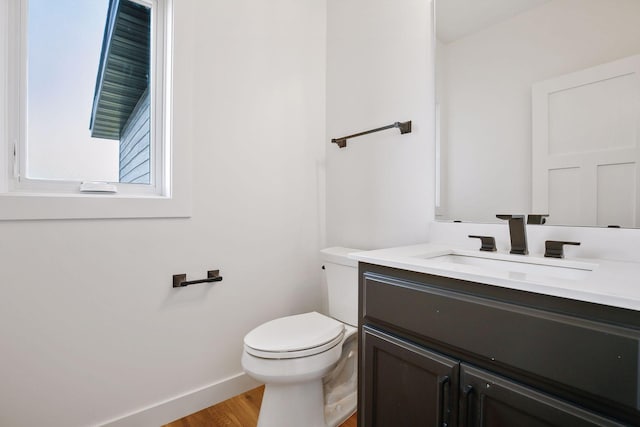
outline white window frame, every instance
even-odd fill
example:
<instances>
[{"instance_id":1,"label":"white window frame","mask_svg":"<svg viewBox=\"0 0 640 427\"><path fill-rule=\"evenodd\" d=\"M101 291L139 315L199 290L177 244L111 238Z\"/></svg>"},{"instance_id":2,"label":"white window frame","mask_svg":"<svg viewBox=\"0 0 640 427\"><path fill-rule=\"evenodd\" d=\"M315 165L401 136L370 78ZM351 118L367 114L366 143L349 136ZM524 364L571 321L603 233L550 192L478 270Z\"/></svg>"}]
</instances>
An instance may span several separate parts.
<instances>
[{"instance_id":1,"label":"white window frame","mask_svg":"<svg viewBox=\"0 0 640 427\"><path fill-rule=\"evenodd\" d=\"M188 174L189 170L186 141L181 141L179 146L173 142L172 85L173 15L172 0L130 0L151 8L151 140L153 145L151 163L151 185L111 183L117 187L117 193L80 193L80 182L32 179L26 178L26 104L27 52L26 45L28 0L0 0L0 220L90 218L183 217L190 216L191 207Z\"/></svg>"}]
</instances>

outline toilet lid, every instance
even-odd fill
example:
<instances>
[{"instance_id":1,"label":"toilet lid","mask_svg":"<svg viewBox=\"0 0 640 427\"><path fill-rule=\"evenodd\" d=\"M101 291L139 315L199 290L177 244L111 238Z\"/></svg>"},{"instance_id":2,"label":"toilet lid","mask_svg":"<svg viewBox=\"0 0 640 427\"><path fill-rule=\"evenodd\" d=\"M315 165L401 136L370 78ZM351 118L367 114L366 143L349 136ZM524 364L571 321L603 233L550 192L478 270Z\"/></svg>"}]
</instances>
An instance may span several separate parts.
<instances>
[{"instance_id":1,"label":"toilet lid","mask_svg":"<svg viewBox=\"0 0 640 427\"><path fill-rule=\"evenodd\" d=\"M328 344L335 345L340 341L344 332L344 325L340 322L316 312L302 314L280 318L267 322L254 329L245 336L244 343L250 353L262 352L277 353L298 352L318 347L323 348Z\"/></svg>"}]
</instances>

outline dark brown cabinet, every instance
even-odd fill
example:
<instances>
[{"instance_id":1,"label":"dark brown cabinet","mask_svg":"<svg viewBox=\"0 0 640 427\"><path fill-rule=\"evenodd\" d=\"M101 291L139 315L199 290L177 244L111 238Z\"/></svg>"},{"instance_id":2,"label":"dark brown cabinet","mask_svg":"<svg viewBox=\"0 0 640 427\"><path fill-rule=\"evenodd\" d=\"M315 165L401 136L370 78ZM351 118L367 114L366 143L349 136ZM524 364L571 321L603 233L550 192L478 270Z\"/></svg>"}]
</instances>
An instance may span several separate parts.
<instances>
[{"instance_id":1,"label":"dark brown cabinet","mask_svg":"<svg viewBox=\"0 0 640 427\"><path fill-rule=\"evenodd\" d=\"M486 371L462 363L460 387L463 391L460 407L460 426L470 427L491 426L558 427L566 426L577 427L610 426L621 426L622 424L604 418L594 413L493 374Z\"/></svg>"},{"instance_id":2,"label":"dark brown cabinet","mask_svg":"<svg viewBox=\"0 0 640 427\"><path fill-rule=\"evenodd\" d=\"M443 426L455 424L459 369L459 361L446 357L372 329L365 328L362 339L364 351L366 356L364 380L365 380L366 400L371 403L365 412L360 412L359 418L364 425L379 426Z\"/></svg>"},{"instance_id":3,"label":"dark brown cabinet","mask_svg":"<svg viewBox=\"0 0 640 427\"><path fill-rule=\"evenodd\" d=\"M474 427L601 426L640 426L640 317L637 312L401 270L360 263L360 301L359 427L463 426Z\"/></svg>"}]
</instances>

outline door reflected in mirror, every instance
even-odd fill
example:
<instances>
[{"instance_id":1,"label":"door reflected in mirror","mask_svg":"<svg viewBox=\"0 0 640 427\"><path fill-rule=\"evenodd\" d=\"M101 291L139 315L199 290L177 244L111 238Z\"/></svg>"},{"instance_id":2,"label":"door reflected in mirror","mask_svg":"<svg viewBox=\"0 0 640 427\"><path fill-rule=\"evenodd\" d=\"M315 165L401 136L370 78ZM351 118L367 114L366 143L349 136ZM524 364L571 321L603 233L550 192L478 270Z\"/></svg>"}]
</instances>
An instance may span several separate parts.
<instances>
[{"instance_id":1,"label":"door reflected in mirror","mask_svg":"<svg viewBox=\"0 0 640 427\"><path fill-rule=\"evenodd\" d=\"M495 213L524 213L549 214L546 224L640 227L640 173L639 169L640 81L640 0L436 0L436 90L439 162L436 219L478 222L496 222Z\"/></svg>"}]
</instances>

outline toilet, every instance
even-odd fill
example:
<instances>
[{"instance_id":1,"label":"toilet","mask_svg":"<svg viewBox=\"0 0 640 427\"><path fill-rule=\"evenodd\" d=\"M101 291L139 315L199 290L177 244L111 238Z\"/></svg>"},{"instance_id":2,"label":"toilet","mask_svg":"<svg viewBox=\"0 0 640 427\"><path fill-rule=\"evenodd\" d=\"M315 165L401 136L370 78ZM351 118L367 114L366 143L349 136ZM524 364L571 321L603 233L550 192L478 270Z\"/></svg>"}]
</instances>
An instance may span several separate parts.
<instances>
[{"instance_id":1,"label":"toilet","mask_svg":"<svg viewBox=\"0 0 640 427\"><path fill-rule=\"evenodd\" d=\"M348 254L360 250L338 247L321 250L328 289L328 316L315 312L310 312L271 320L253 329L244 337L244 349L241 360L243 369L248 375L265 384L265 388L257 427L337 427L355 412L357 403L357 301L358 289L357 262L348 258Z\"/></svg>"}]
</instances>

